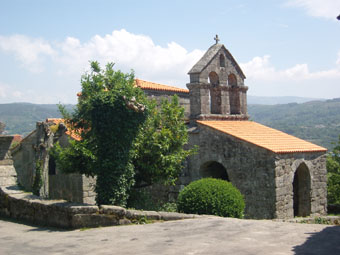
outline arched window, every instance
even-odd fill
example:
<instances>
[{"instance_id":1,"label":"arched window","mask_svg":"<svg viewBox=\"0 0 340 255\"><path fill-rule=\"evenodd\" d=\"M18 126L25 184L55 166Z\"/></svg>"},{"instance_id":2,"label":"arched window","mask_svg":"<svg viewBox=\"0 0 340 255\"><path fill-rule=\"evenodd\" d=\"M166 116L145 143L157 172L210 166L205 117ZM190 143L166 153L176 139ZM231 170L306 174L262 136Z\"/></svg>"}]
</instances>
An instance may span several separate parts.
<instances>
[{"instance_id":1,"label":"arched window","mask_svg":"<svg viewBox=\"0 0 340 255\"><path fill-rule=\"evenodd\" d=\"M225 59L223 55L224 54L220 54L220 67L225 67Z\"/></svg>"},{"instance_id":2,"label":"arched window","mask_svg":"<svg viewBox=\"0 0 340 255\"><path fill-rule=\"evenodd\" d=\"M237 79L235 75L234 74L230 74L228 77L228 85L233 87L237 86Z\"/></svg>"},{"instance_id":3,"label":"arched window","mask_svg":"<svg viewBox=\"0 0 340 255\"><path fill-rule=\"evenodd\" d=\"M219 85L219 77L217 73L213 71L209 73L209 83L213 86L215 86Z\"/></svg>"}]
</instances>

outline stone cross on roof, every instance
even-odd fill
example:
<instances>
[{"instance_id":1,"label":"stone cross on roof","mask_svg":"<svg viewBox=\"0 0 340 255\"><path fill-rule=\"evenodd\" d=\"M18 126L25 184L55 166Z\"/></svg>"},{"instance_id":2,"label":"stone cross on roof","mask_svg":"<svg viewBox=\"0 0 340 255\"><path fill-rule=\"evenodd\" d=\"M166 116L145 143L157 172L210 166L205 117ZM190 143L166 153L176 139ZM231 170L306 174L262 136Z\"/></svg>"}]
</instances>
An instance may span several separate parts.
<instances>
[{"instance_id":1,"label":"stone cross on roof","mask_svg":"<svg viewBox=\"0 0 340 255\"><path fill-rule=\"evenodd\" d=\"M217 33L214 39L216 42L217 45L220 40L218 37Z\"/></svg>"}]
</instances>

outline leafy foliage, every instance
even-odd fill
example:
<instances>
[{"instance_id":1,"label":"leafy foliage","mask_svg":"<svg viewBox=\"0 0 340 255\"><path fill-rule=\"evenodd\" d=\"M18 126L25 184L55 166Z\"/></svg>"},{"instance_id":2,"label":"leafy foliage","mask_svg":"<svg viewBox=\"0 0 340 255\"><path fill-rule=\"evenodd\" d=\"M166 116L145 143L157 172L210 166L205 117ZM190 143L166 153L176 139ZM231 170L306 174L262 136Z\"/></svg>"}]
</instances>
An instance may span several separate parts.
<instances>
[{"instance_id":1,"label":"leafy foliage","mask_svg":"<svg viewBox=\"0 0 340 255\"><path fill-rule=\"evenodd\" d=\"M141 128L140 132L135 142L134 150L133 163L136 173L136 181L135 188L152 185L153 183L174 184L180 173L182 168L182 163L186 157L193 153L195 150L185 150L184 147L188 140L188 135L186 126L184 122L184 108L180 107L178 97L174 96L170 102L166 99L162 100L160 107L157 107L155 101L149 102L149 107L150 115L146 122Z\"/></svg>"},{"instance_id":2,"label":"leafy foliage","mask_svg":"<svg viewBox=\"0 0 340 255\"><path fill-rule=\"evenodd\" d=\"M328 156L327 159L328 181L328 203L331 204L340 204L340 137L339 135L339 140L337 144L333 150Z\"/></svg>"},{"instance_id":3,"label":"leafy foliage","mask_svg":"<svg viewBox=\"0 0 340 255\"><path fill-rule=\"evenodd\" d=\"M223 180L210 178L204 178L191 183L182 190L179 195L177 205L178 203L178 210L186 213L209 214L227 217L234 217L239 218L243 217L243 213L245 205L243 197L237 188L236 188L229 182Z\"/></svg>"},{"instance_id":4,"label":"leafy foliage","mask_svg":"<svg viewBox=\"0 0 340 255\"><path fill-rule=\"evenodd\" d=\"M108 204L125 205L131 189L136 184L135 188L150 185L156 182L167 184L173 184L181 171L183 160L193 151L186 151L182 148L188 139L185 125L183 121L183 110L179 105L177 96L171 102L163 101L159 110L156 106L155 101L149 102L146 98L142 90L134 86L134 78L133 73L127 74L113 70L113 64L108 64L105 70L101 70L97 62L91 62L92 72L83 76L81 81L82 85L81 96L74 113L70 115L61 105L60 110L67 122L81 137L81 141L71 141L66 149L56 144L53 154L59 168L67 173L78 172L88 175L97 176L96 190L97 194L96 200L98 204Z\"/></svg>"},{"instance_id":5,"label":"leafy foliage","mask_svg":"<svg viewBox=\"0 0 340 255\"><path fill-rule=\"evenodd\" d=\"M55 155L59 167L66 172L78 172L89 175L97 176L96 190L97 194L96 201L99 204L110 204L125 205L128 197L128 191L134 183L134 171L131 161L133 142L138 133L139 127L146 119L146 112L143 103L145 103L145 98L142 91L134 86L134 78L133 73L127 74L113 70L113 64L107 64L106 69L101 71L98 62L92 62L91 67L92 71L82 76L81 81L82 86L81 97L78 103L75 111L72 115L66 114L61 106L61 111L68 122L81 137L81 141L71 141L69 147L64 149L60 147L56 146Z\"/></svg>"}]
</instances>

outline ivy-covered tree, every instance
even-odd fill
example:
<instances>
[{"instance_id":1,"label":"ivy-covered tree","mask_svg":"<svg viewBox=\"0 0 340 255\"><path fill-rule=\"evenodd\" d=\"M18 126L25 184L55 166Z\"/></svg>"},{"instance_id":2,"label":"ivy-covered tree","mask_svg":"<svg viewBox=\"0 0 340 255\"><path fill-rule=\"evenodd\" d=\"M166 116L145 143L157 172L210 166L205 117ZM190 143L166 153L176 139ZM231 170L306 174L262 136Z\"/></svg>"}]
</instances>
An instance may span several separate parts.
<instances>
[{"instance_id":1,"label":"ivy-covered tree","mask_svg":"<svg viewBox=\"0 0 340 255\"><path fill-rule=\"evenodd\" d=\"M74 113L70 115L61 108L62 115L73 129L73 132L78 132L81 137L80 141L75 140L70 142L70 146L64 149L57 146L55 151L55 155L58 165L63 171L68 173L77 172L97 177L96 185L95 189L97 194L96 200L97 204L108 204L125 205L128 195L129 190L134 183L134 171L131 162L133 143L139 131L140 125L145 121L147 113L145 106L146 101L143 92L134 86L134 77L133 73L125 74L119 71L114 71L112 63L107 64L106 69L101 71L98 62L91 62L91 72L82 76L81 81L82 88L80 97Z\"/></svg>"},{"instance_id":2,"label":"ivy-covered tree","mask_svg":"<svg viewBox=\"0 0 340 255\"><path fill-rule=\"evenodd\" d=\"M154 101L147 100L142 90L134 85L134 73L127 74L113 70L113 64L108 64L105 70L101 70L97 62L91 62L91 73L83 75L81 81L82 89L75 113L69 114L60 106L61 113L71 128L81 136L80 140L73 140L68 147L62 149L59 145L55 146L54 154L59 168L66 173L76 172L97 177L96 189L97 195L96 200L97 204L105 204L126 205L130 190L133 186L137 188L157 183L172 184L177 179L182 167L182 162L192 151L184 150L183 145L187 143L187 133L184 121L183 108L179 106L178 98L174 97L170 102L164 100L159 108Z\"/></svg>"},{"instance_id":3,"label":"ivy-covered tree","mask_svg":"<svg viewBox=\"0 0 340 255\"><path fill-rule=\"evenodd\" d=\"M339 135L339 140L337 144L331 153L328 155L327 160L328 182L328 203L331 204L340 204L340 137Z\"/></svg>"}]
</instances>

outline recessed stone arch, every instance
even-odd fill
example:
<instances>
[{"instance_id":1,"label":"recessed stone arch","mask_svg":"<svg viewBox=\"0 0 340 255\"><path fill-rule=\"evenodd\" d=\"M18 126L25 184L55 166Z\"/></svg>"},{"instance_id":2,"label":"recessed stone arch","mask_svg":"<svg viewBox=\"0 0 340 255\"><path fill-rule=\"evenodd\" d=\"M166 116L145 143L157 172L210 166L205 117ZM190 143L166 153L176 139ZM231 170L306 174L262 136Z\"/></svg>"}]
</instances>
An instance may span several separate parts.
<instances>
[{"instance_id":1,"label":"recessed stone arch","mask_svg":"<svg viewBox=\"0 0 340 255\"><path fill-rule=\"evenodd\" d=\"M232 73L228 75L228 85L232 87L238 86L237 85L237 78L235 74Z\"/></svg>"},{"instance_id":2,"label":"recessed stone arch","mask_svg":"<svg viewBox=\"0 0 340 255\"><path fill-rule=\"evenodd\" d=\"M221 114L221 92L218 86L219 84L219 77L217 73L213 71L209 73L210 92L210 113L215 114Z\"/></svg>"},{"instance_id":3,"label":"recessed stone arch","mask_svg":"<svg viewBox=\"0 0 340 255\"><path fill-rule=\"evenodd\" d=\"M294 174L293 183L292 182L293 188L293 210L294 216L303 217L307 216L311 214L311 178L310 171L307 165L303 162L297 167L297 168Z\"/></svg>"},{"instance_id":4,"label":"recessed stone arch","mask_svg":"<svg viewBox=\"0 0 340 255\"><path fill-rule=\"evenodd\" d=\"M205 178L210 177L223 180L230 181L229 178L227 171L224 166L220 163L216 161L208 161L201 165L199 172L200 176L200 177Z\"/></svg>"},{"instance_id":5,"label":"recessed stone arch","mask_svg":"<svg viewBox=\"0 0 340 255\"><path fill-rule=\"evenodd\" d=\"M212 86L218 86L219 84L219 77L217 73L213 71L211 73L210 71L208 78L209 78L209 82L211 85Z\"/></svg>"}]
</instances>

